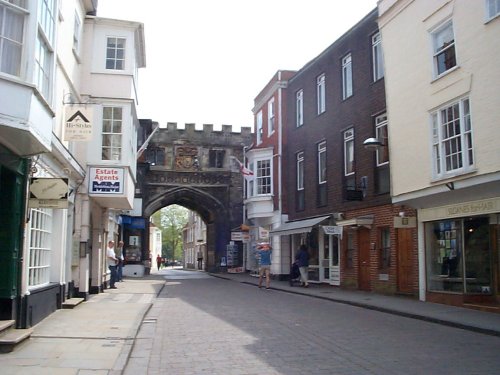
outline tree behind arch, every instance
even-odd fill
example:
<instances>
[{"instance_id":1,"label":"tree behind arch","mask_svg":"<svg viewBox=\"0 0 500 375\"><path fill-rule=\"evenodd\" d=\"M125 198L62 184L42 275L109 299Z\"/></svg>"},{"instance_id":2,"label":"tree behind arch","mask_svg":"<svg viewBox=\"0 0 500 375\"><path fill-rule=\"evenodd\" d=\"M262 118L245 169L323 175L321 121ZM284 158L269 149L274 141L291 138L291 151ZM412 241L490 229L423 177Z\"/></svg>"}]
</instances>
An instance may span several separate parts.
<instances>
[{"instance_id":1,"label":"tree behind arch","mask_svg":"<svg viewBox=\"0 0 500 375\"><path fill-rule=\"evenodd\" d=\"M154 213L152 216L153 223L162 230L162 256L169 260L182 260L182 230L188 221L188 209L178 205L170 205Z\"/></svg>"}]
</instances>

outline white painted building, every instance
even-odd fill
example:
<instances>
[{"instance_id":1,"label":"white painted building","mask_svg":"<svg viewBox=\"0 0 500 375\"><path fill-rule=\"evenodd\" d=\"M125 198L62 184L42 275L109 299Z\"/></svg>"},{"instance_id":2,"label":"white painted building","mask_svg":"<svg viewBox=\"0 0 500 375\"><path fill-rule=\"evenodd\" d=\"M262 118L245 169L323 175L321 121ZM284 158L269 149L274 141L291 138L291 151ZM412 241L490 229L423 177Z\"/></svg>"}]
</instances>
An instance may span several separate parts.
<instances>
[{"instance_id":1,"label":"white painted building","mask_svg":"<svg viewBox=\"0 0 500 375\"><path fill-rule=\"evenodd\" d=\"M498 304L500 297L498 254L500 247L500 157L499 149L500 129L497 122L500 117L500 42L500 7L498 1L440 0L380 0L378 6L386 72L385 79L389 120L389 143L391 158L391 191L394 203L413 207L418 210L420 299L459 305L476 304Z\"/></svg>"},{"instance_id":2,"label":"white painted building","mask_svg":"<svg viewBox=\"0 0 500 375\"><path fill-rule=\"evenodd\" d=\"M149 243L150 254L151 264L151 268L156 268L157 264L156 260L158 255L162 258L162 233L161 229L157 227L154 223L150 221L149 226L149 230L150 234Z\"/></svg>"},{"instance_id":3,"label":"white painted building","mask_svg":"<svg viewBox=\"0 0 500 375\"><path fill-rule=\"evenodd\" d=\"M97 0L0 0L0 136L0 192L4 200L0 206L1 226L0 237L6 245L1 251L2 265L1 274L7 276L0 280L0 319L16 319L18 327L32 326L61 306L63 300L73 295L86 296L90 291L99 292L105 284L107 272L103 252L108 239L118 240L118 216L121 209L132 209L134 194L138 119L135 111L138 69L145 66L143 25L139 23L96 18ZM41 193L25 210L28 200L28 186L35 183L31 178L39 178L46 188L38 191L51 191L62 182L67 184L67 193L50 201Z\"/></svg>"}]
</instances>

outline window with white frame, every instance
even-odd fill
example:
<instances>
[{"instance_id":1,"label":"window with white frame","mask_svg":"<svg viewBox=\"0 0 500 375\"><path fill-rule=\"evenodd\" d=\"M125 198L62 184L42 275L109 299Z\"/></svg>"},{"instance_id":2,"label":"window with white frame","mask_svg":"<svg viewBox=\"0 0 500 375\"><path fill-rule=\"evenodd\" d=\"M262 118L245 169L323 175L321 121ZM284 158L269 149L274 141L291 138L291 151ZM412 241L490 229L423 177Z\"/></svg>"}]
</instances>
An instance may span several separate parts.
<instances>
[{"instance_id":1,"label":"window with white frame","mask_svg":"<svg viewBox=\"0 0 500 375\"><path fill-rule=\"evenodd\" d=\"M444 178L458 174L467 172L474 166L473 146L471 120L470 111L470 103L468 97L457 102L442 108L431 114L432 120L433 152L434 174L436 178Z\"/></svg>"},{"instance_id":2,"label":"window with white frame","mask_svg":"<svg viewBox=\"0 0 500 375\"><path fill-rule=\"evenodd\" d=\"M488 20L498 16L500 15L500 0L486 0L486 4L487 18Z\"/></svg>"},{"instance_id":3,"label":"window with white frame","mask_svg":"<svg viewBox=\"0 0 500 375\"><path fill-rule=\"evenodd\" d=\"M39 26L48 42L52 43L54 39L56 12L56 0L39 0L39 17L38 22Z\"/></svg>"},{"instance_id":4,"label":"window with white frame","mask_svg":"<svg viewBox=\"0 0 500 375\"><path fill-rule=\"evenodd\" d=\"M44 286L50 282L50 267L52 236L52 209L39 208L30 210L29 248L28 265L28 287Z\"/></svg>"},{"instance_id":5,"label":"window with white frame","mask_svg":"<svg viewBox=\"0 0 500 375\"><path fill-rule=\"evenodd\" d=\"M303 120L304 122L303 115L303 90L299 90L296 94L296 126L298 127L303 125Z\"/></svg>"},{"instance_id":6,"label":"window with white frame","mask_svg":"<svg viewBox=\"0 0 500 375\"><path fill-rule=\"evenodd\" d=\"M257 195L266 195L271 194L271 160L268 159L264 160L260 160L256 161L256 175Z\"/></svg>"},{"instance_id":7,"label":"window with white frame","mask_svg":"<svg viewBox=\"0 0 500 375\"><path fill-rule=\"evenodd\" d=\"M381 36L379 32L378 32L372 36L372 47L373 69L373 76L374 82L384 77L384 67L383 54L382 47Z\"/></svg>"},{"instance_id":8,"label":"window with white frame","mask_svg":"<svg viewBox=\"0 0 500 375\"><path fill-rule=\"evenodd\" d=\"M81 23L80 18L77 12L75 12L74 20L73 39L73 51L77 54L79 54L80 43L81 33Z\"/></svg>"},{"instance_id":9,"label":"window with white frame","mask_svg":"<svg viewBox=\"0 0 500 375\"><path fill-rule=\"evenodd\" d=\"M350 97L353 93L352 70L352 59L351 54L346 55L342 60L342 74L343 94L343 98L344 100Z\"/></svg>"},{"instance_id":10,"label":"window with white frame","mask_svg":"<svg viewBox=\"0 0 500 375\"><path fill-rule=\"evenodd\" d=\"M353 175L355 171L354 168L354 129L352 128L345 131L344 134L344 175L347 176Z\"/></svg>"},{"instance_id":11,"label":"window with white frame","mask_svg":"<svg viewBox=\"0 0 500 375\"><path fill-rule=\"evenodd\" d=\"M125 66L125 49L126 39L117 37L107 37L106 64L106 69L115 70L124 70Z\"/></svg>"},{"instance_id":12,"label":"window with white frame","mask_svg":"<svg viewBox=\"0 0 500 375\"><path fill-rule=\"evenodd\" d=\"M453 68L457 65L456 62L455 43L453 27L452 21L448 21L436 30L432 32L433 50L434 54L433 57L434 75L435 77L439 76Z\"/></svg>"},{"instance_id":13,"label":"window with white frame","mask_svg":"<svg viewBox=\"0 0 500 375\"><path fill-rule=\"evenodd\" d=\"M295 199L295 207L297 211L303 211L305 208L305 174L304 152L298 152L296 155L296 177L297 189ZM327 186L325 185L319 185L322 186Z\"/></svg>"},{"instance_id":14,"label":"window with white frame","mask_svg":"<svg viewBox=\"0 0 500 375\"><path fill-rule=\"evenodd\" d=\"M274 132L275 128L275 102L274 98L271 98L268 103L268 136L269 136Z\"/></svg>"},{"instance_id":15,"label":"window with white frame","mask_svg":"<svg viewBox=\"0 0 500 375\"><path fill-rule=\"evenodd\" d=\"M262 111L260 111L257 113L256 120L256 130L257 144L259 144L262 142L263 130L263 115Z\"/></svg>"},{"instance_id":16,"label":"window with white frame","mask_svg":"<svg viewBox=\"0 0 500 375\"><path fill-rule=\"evenodd\" d=\"M36 40L35 54L34 82L38 88L41 94L48 100L50 96L51 82L52 53L49 47L44 38L43 39L39 33Z\"/></svg>"},{"instance_id":17,"label":"window with white frame","mask_svg":"<svg viewBox=\"0 0 500 375\"><path fill-rule=\"evenodd\" d=\"M55 0L42 0L37 4L39 5L38 32L35 47L35 53L34 82L38 88L39 92L43 95L46 100L50 100L52 75L54 55L55 15L56 10L55 7Z\"/></svg>"},{"instance_id":18,"label":"window with white frame","mask_svg":"<svg viewBox=\"0 0 500 375\"><path fill-rule=\"evenodd\" d=\"M323 113L326 109L326 95L325 78L325 74L321 74L321 75L317 77L317 111L318 115Z\"/></svg>"},{"instance_id":19,"label":"window with white frame","mask_svg":"<svg viewBox=\"0 0 500 375\"><path fill-rule=\"evenodd\" d=\"M15 76L20 76L20 71L23 46L24 22L28 14L20 9L9 4L11 3L20 7L24 7L24 1L10 1L6 3L3 0L0 4L0 72L6 73Z\"/></svg>"},{"instance_id":20,"label":"window with white frame","mask_svg":"<svg viewBox=\"0 0 500 375\"><path fill-rule=\"evenodd\" d=\"M326 141L323 141L318 144L318 184L322 184L326 183Z\"/></svg>"},{"instance_id":21,"label":"window with white frame","mask_svg":"<svg viewBox=\"0 0 500 375\"><path fill-rule=\"evenodd\" d=\"M300 190L299 191L304 189L304 152L298 152L296 158L297 178L297 190Z\"/></svg>"},{"instance_id":22,"label":"window with white frame","mask_svg":"<svg viewBox=\"0 0 500 375\"><path fill-rule=\"evenodd\" d=\"M388 135L387 124L388 124L387 119L387 114L383 113L385 114L380 115L375 118L376 134L376 138L383 144L377 150L376 154L377 162L377 166L386 165L389 161Z\"/></svg>"},{"instance_id":23,"label":"window with white frame","mask_svg":"<svg viewBox=\"0 0 500 375\"><path fill-rule=\"evenodd\" d=\"M123 121L122 114L122 107L103 107L103 119L102 142L102 160L121 160L122 140L122 125Z\"/></svg>"}]
</instances>

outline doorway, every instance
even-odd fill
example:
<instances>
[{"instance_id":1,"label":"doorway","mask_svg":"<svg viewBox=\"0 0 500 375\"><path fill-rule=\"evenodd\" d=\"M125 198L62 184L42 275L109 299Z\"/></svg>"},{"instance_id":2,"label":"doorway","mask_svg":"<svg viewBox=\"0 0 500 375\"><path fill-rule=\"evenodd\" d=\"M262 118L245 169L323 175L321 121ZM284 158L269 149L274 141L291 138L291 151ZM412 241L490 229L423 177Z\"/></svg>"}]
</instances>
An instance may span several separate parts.
<instances>
[{"instance_id":1,"label":"doorway","mask_svg":"<svg viewBox=\"0 0 500 375\"><path fill-rule=\"evenodd\" d=\"M412 255L412 230L407 228L398 228L397 231L397 288L399 293L409 294L413 293L412 283L413 277L411 253Z\"/></svg>"},{"instance_id":2,"label":"doorway","mask_svg":"<svg viewBox=\"0 0 500 375\"><path fill-rule=\"evenodd\" d=\"M361 290L369 291L370 289L370 234L369 230L365 228L360 228L358 231L358 241L359 259L358 288Z\"/></svg>"}]
</instances>

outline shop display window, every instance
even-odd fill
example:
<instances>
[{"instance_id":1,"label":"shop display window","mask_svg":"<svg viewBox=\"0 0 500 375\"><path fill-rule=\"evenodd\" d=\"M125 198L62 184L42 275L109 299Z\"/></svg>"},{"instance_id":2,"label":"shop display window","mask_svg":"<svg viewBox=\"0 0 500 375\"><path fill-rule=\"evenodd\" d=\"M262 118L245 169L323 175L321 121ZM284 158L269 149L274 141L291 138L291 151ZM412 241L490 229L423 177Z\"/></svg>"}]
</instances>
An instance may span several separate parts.
<instances>
[{"instance_id":1,"label":"shop display window","mask_svg":"<svg viewBox=\"0 0 500 375\"><path fill-rule=\"evenodd\" d=\"M425 223L426 237L427 286L429 291L439 291L472 294L491 294L491 255L488 217L472 217L458 220L447 220Z\"/></svg>"},{"instance_id":2,"label":"shop display window","mask_svg":"<svg viewBox=\"0 0 500 375\"><path fill-rule=\"evenodd\" d=\"M463 293L463 258L461 225L461 221L445 220L426 224L426 237L427 281L428 289L432 291L445 291Z\"/></svg>"}]
</instances>

